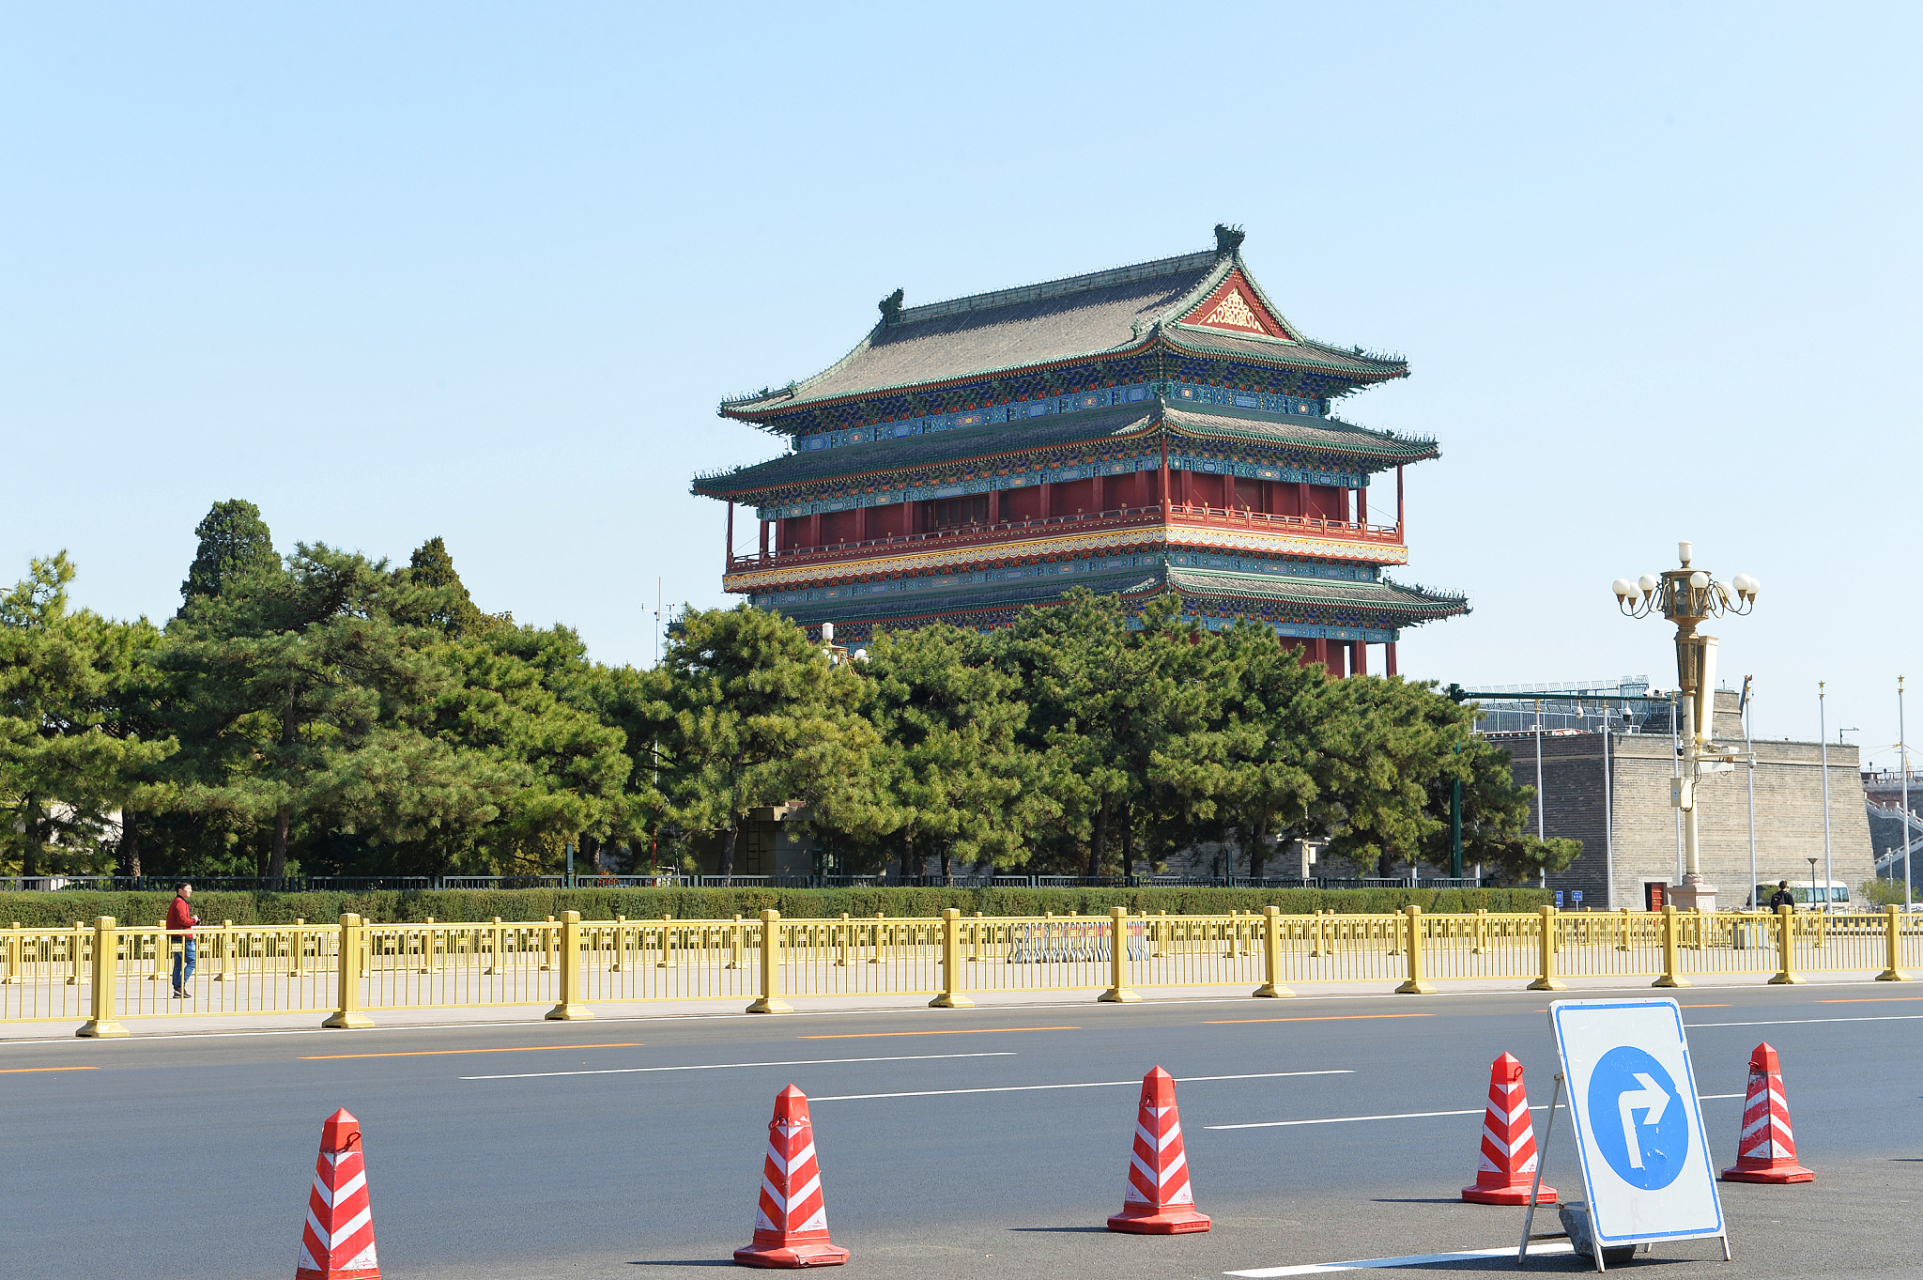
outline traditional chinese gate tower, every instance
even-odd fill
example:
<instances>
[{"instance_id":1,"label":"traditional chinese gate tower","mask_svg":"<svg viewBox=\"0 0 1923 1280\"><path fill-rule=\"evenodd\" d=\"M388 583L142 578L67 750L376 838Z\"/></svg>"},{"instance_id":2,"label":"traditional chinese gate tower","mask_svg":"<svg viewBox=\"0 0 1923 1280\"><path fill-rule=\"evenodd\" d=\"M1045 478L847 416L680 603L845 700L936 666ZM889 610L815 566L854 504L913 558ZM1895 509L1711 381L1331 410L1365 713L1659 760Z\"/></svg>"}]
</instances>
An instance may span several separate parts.
<instances>
[{"instance_id":1,"label":"traditional chinese gate tower","mask_svg":"<svg viewBox=\"0 0 1923 1280\"><path fill-rule=\"evenodd\" d=\"M1382 643L1390 673L1401 628L1468 611L1465 599L1390 582L1382 569L1407 562L1403 466L1439 456L1435 442L1356 426L1331 415L1336 398L1407 373L1406 361L1335 348L1303 337L1254 282L1239 252L1243 232L1218 226L1216 250L909 309L898 291L880 304L882 320L840 363L806 381L721 404L719 413L792 438L792 451L767 463L697 479L693 492L729 503L726 588L794 618L812 631L832 620L842 643L939 620L977 629L1008 624L1022 607L1053 602L1074 585L1121 595L1132 606L1173 593L1186 614L1215 629L1245 615L1295 638L1336 673L1367 671L1367 645ZM734 505L751 503L761 524L757 550L735 555ZM1394 470L1393 511L1379 498L1371 521L1370 479Z\"/></svg>"}]
</instances>

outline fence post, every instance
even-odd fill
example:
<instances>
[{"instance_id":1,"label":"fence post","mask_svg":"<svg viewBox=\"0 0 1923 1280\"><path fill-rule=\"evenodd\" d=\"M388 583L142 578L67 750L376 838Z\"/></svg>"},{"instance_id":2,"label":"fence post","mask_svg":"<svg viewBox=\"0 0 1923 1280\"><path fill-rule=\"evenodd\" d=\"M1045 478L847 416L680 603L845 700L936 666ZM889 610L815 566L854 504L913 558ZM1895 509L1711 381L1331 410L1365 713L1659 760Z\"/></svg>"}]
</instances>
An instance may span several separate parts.
<instances>
[{"instance_id":1,"label":"fence post","mask_svg":"<svg viewBox=\"0 0 1923 1280\"><path fill-rule=\"evenodd\" d=\"M581 918L579 912L571 910L563 913L562 924L558 1002L545 1016L547 1020L588 1020L595 1016L581 1002Z\"/></svg>"},{"instance_id":2,"label":"fence post","mask_svg":"<svg viewBox=\"0 0 1923 1280\"><path fill-rule=\"evenodd\" d=\"M21 981L19 973L22 953L20 937L20 922L13 921L5 945L4 953L6 972L4 977L0 977L0 985L15 984Z\"/></svg>"},{"instance_id":3,"label":"fence post","mask_svg":"<svg viewBox=\"0 0 1923 1280\"><path fill-rule=\"evenodd\" d=\"M83 969L84 937L84 924L80 921L75 921L71 938L69 942L70 958L70 971L65 985L78 985Z\"/></svg>"},{"instance_id":4,"label":"fence post","mask_svg":"<svg viewBox=\"0 0 1923 1280\"><path fill-rule=\"evenodd\" d=\"M1525 989L1535 991L1558 991L1567 989L1566 984L1558 980L1555 975L1557 912L1555 906L1546 904L1539 907L1539 977Z\"/></svg>"},{"instance_id":5,"label":"fence post","mask_svg":"<svg viewBox=\"0 0 1923 1280\"><path fill-rule=\"evenodd\" d=\"M221 971L211 979L215 982L225 982L231 980L233 968L232 919L223 919L222 924L222 931L217 937L217 942L220 952Z\"/></svg>"},{"instance_id":6,"label":"fence post","mask_svg":"<svg viewBox=\"0 0 1923 1280\"><path fill-rule=\"evenodd\" d=\"M1122 906L1110 907L1111 934L1110 939L1110 986L1098 998L1098 1002L1123 1003L1140 1002L1141 996L1127 987L1127 908Z\"/></svg>"},{"instance_id":7,"label":"fence post","mask_svg":"<svg viewBox=\"0 0 1923 1280\"><path fill-rule=\"evenodd\" d=\"M744 960L743 949L743 937L740 913L733 913L733 925L731 931L731 959L726 968L737 970L743 967Z\"/></svg>"},{"instance_id":8,"label":"fence post","mask_svg":"<svg viewBox=\"0 0 1923 1280\"><path fill-rule=\"evenodd\" d=\"M1620 933L1620 940L1615 950L1626 952L1631 950L1631 934L1632 924L1629 908L1621 908L1620 913L1619 925Z\"/></svg>"},{"instance_id":9,"label":"fence post","mask_svg":"<svg viewBox=\"0 0 1923 1280\"><path fill-rule=\"evenodd\" d=\"M1421 908L1413 903L1405 907L1404 916L1408 933L1408 980L1394 990L1400 994L1432 994L1437 990L1432 984L1424 980L1420 939L1420 926Z\"/></svg>"},{"instance_id":10,"label":"fence post","mask_svg":"<svg viewBox=\"0 0 1923 1280\"><path fill-rule=\"evenodd\" d=\"M1484 954L1487 948L1487 929L1488 913L1486 908L1477 908L1475 915L1473 944L1471 954Z\"/></svg>"},{"instance_id":11,"label":"fence post","mask_svg":"<svg viewBox=\"0 0 1923 1280\"><path fill-rule=\"evenodd\" d=\"M957 908L944 908L941 919L941 992L928 1003L931 1008L964 1008L973 1007L974 1002L961 993L964 973L961 957L962 951L960 913Z\"/></svg>"},{"instance_id":12,"label":"fence post","mask_svg":"<svg viewBox=\"0 0 1923 1280\"><path fill-rule=\"evenodd\" d=\"M792 1007L780 999L780 913L772 908L761 911L762 931L761 962L761 995L745 1010L750 1013L781 1013L792 1012Z\"/></svg>"},{"instance_id":13,"label":"fence post","mask_svg":"<svg viewBox=\"0 0 1923 1280\"><path fill-rule=\"evenodd\" d=\"M1689 981L1679 975L1679 922L1676 909L1673 904L1666 903L1663 908L1662 922L1663 974L1651 985L1661 988L1690 987Z\"/></svg>"},{"instance_id":14,"label":"fence post","mask_svg":"<svg viewBox=\"0 0 1923 1280\"><path fill-rule=\"evenodd\" d=\"M1885 906L1886 930L1886 970L1876 978L1880 981L1906 981L1908 977L1899 969L1900 959L1899 907L1893 903Z\"/></svg>"},{"instance_id":15,"label":"fence post","mask_svg":"<svg viewBox=\"0 0 1923 1280\"><path fill-rule=\"evenodd\" d=\"M624 932L626 921L625 915L617 913L615 920L613 937L614 941L613 950L613 956L610 968L610 972L618 972L622 971L625 952L624 941Z\"/></svg>"},{"instance_id":16,"label":"fence post","mask_svg":"<svg viewBox=\"0 0 1923 1280\"><path fill-rule=\"evenodd\" d=\"M301 975L304 947L303 933L306 923L305 919L297 917L291 938L292 944L292 962L287 976L296 978ZM424 966L422 972L426 971Z\"/></svg>"},{"instance_id":17,"label":"fence post","mask_svg":"<svg viewBox=\"0 0 1923 1280\"><path fill-rule=\"evenodd\" d=\"M85 1038L120 1038L129 1036L129 1032L113 1019L116 978L115 949L116 943L115 918L102 915L96 919L93 939L91 1013L90 1020L76 1030L75 1036Z\"/></svg>"},{"instance_id":18,"label":"fence post","mask_svg":"<svg viewBox=\"0 0 1923 1280\"><path fill-rule=\"evenodd\" d=\"M1779 962L1779 972L1769 980L1769 985L1787 985L1798 984L1803 981L1794 971L1794 922L1793 909L1786 903L1777 910Z\"/></svg>"},{"instance_id":19,"label":"fence post","mask_svg":"<svg viewBox=\"0 0 1923 1280\"><path fill-rule=\"evenodd\" d=\"M1255 997L1291 997L1294 993L1282 984L1282 939L1279 906L1267 904L1264 908L1264 983L1251 994Z\"/></svg>"},{"instance_id":20,"label":"fence post","mask_svg":"<svg viewBox=\"0 0 1923 1280\"><path fill-rule=\"evenodd\" d=\"M370 1016L362 1011L361 978L361 919L356 913L343 913L339 920L337 1010L322 1023L323 1028L340 1029L366 1029L375 1025Z\"/></svg>"}]
</instances>

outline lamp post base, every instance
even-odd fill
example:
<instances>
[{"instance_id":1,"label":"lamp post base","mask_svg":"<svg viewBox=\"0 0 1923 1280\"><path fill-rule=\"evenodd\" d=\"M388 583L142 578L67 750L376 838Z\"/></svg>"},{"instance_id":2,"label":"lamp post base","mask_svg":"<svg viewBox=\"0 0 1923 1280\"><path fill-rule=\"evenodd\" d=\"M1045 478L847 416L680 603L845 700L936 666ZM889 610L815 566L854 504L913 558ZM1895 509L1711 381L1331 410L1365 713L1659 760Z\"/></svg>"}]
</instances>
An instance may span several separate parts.
<instances>
[{"instance_id":1,"label":"lamp post base","mask_svg":"<svg viewBox=\"0 0 1923 1280\"><path fill-rule=\"evenodd\" d=\"M1715 912L1718 892L1716 887L1705 883L1700 875L1689 874L1684 876L1683 884L1670 888L1669 899L1679 911L1697 910Z\"/></svg>"}]
</instances>

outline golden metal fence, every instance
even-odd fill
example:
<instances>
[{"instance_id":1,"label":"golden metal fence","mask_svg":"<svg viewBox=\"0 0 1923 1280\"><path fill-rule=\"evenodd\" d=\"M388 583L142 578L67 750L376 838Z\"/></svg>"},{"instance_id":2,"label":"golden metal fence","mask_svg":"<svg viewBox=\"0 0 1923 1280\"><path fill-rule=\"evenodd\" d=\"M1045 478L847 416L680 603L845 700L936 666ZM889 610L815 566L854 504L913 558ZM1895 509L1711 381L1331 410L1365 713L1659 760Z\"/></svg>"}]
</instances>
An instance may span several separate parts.
<instances>
[{"instance_id":1,"label":"golden metal fence","mask_svg":"<svg viewBox=\"0 0 1923 1280\"><path fill-rule=\"evenodd\" d=\"M1658 987L1685 987L1698 978L1751 976L1782 985L1813 975L1872 973L1880 980L1902 980L1923 964L1923 916L1889 908L1880 913L1629 912L1425 914L1415 907L1384 915L1241 913L1190 916L1132 915L1118 906L1104 916L966 917L951 909L938 918L841 917L833 920L786 920L767 910L758 919L581 921L576 913L541 921L367 923L347 914L336 923L200 926L191 938L156 926L119 926L110 916L68 927L0 930L0 1022L87 1019L79 1035L124 1035L119 1018L327 1011L328 1027L370 1026L378 1010L546 1006L549 1019L586 1018L595 1003L751 998L751 1011L785 1012L788 998L928 994L934 1006L966 1007L972 994L1093 990L1105 1001L1135 1001L1138 988L1252 987L1256 996L1288 996L1291 983L1381 983L1407 993L1431 993L1438 982L1515 981L1545 991L1566 989L1565 979L1650 980Z\"/></svg>"}]
</instances>

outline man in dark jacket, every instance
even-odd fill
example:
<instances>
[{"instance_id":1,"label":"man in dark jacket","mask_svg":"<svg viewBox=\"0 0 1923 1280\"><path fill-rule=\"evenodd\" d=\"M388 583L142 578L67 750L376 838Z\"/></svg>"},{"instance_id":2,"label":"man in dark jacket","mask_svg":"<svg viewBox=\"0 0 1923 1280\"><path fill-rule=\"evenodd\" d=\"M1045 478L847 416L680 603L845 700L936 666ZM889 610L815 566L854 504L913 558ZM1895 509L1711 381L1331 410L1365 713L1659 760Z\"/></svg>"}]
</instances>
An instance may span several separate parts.
<instances>
[{"instance_id":1,"label":"man in dark jacket","mask_svg":"<svg viewBox=\"0 0 1923 1280\"><path fill-rule=\"evenodd\" d=\"M192 930L199 922L199 917L192 912L189 906L193 888L190 883L181 883L177 888L177 894L170 907L166 924L169 937L182 937L182 948L173 959L173 997L188 998L187 984L192 980L196 964L196 945Z\"/></svg>"},{"instance_id":2,"label":"man in dark jacket","mask_svg":"<svg viewBox=\"0 0 1923 1280\"><path fill-rule=\"evenodd\" d=\"M1782 906L1787 905L1794 909L1795 902L1793 894L1788 890L1787 880L1779 881L1777 892L1773 894L1769 900L1768 907L1770 911L1775 912Z\"/></svg>"}]
</instances>

